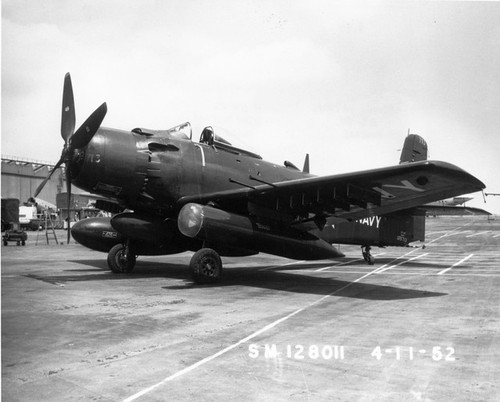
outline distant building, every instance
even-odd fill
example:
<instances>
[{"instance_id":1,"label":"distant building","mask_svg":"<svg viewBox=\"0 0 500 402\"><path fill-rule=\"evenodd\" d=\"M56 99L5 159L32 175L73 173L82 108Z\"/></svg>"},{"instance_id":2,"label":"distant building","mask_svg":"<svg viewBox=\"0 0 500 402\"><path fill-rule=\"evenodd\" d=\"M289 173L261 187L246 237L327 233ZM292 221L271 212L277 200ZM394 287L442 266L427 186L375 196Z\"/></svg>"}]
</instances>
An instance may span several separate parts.
<instances>
[{"instance_id":1,"label":"distant building","mask_svg":"<svg viewBox=\"0 0 500 402\"><path fill-rule=\"evenodd\" d=\"M55 165L51 163L20 158L2 156L1 175L1 199L19 199L21 205L33 197L37 188L53 169ZM67 219L68 215L67 208L67 197L64 168L62 167L54 173L37 198L50 204L57 205L59 221L63 221ZM78 220L82 209L87 207L101 197L92 195L72 186L71 190L72 194L70 205L70 221Z\"/></svg>"},{"instance_id":2,"label":"distant building","mask_svg":"<svg viewBox=\"0 0 500 402\"><path fill-rule=\"evenodd\" d=\"M20 200L21 204L33 196L38 186L54 167L54 164L38 161L13 157L6 157L2 156L1 175L1 198L16 198ZM59 171L55 172L47 184L38 197L52 204L56 205L56 195L61 192L65 191L64 169L59 169Z\"/></svg>"}]
</instances>

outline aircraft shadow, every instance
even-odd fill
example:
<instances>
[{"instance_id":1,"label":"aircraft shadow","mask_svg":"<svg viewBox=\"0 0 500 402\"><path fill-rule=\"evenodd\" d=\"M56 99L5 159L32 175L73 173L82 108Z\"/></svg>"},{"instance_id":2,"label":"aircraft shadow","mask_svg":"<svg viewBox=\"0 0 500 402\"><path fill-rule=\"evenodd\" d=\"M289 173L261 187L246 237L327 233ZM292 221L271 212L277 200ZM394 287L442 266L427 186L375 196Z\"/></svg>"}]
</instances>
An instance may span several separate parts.
<instances>
[{"instance_id":1,"label":"aircraft shadow","mask_svg":"<svg viewBox=\"0 0 500 402\"><path fill-rule=\"evenodd\" d=\"M376 262L377 265L385 265L389 266L393 265L397 265L398 268L412 267L430 268L442 269L450 266L450 264L443 263L425 262L415 260L395 259L377 259Z\"/></svg>"},{"instance_id":2,"label":"aircraft shadow","mask_svg":"<svg viewBox=\"0 0 500 402\"><path fill-rule=\"evenodd\" d=\"M369 300L396 300L416 298L445 296L447 293L434 292L390 286L348 281L336 279L305 275L293 273L270 271L260 271L246 269L242 270L231 270L227 269L224 273L222 281L215 285L207 285L216 287L235 286L248 286L297 293L304 293L322 295L331 295L337 297L344 297Z\"/></svg>"},{"instance_id":3,"label":"aircraft shadow","mask_svg":"<svg viewBox=\"0 0 500 402\"><path fill-rule=\"evenodd\" d=\"M228 268L224 270L221 282L210 285L197 285L192 282L189 270L186 264L171 264L147 261L138 261L132 274L118 275L110 272L105 261L99 260L77 260L72 262L84 265L89 268L66 270L67 275L47 276L42 277L44 281L50 283L113 280L132 280L140 278L150 278L179 279L186 282L182 285L165 286L161 288L169 291L196 288L204 289L211 288L221 288L231 286L250 287L296 293L301 293L371 300L396 300L444 296L448 293L435 292L366 283L357 283L331 278L270 270L261 270L265 268L270 268L274 266L244 267L238 267Z\"/></svg>"},{"instance_id":4,"label":"aircraft shadow","mask_svg":"<svg viewBox=\"0 0 500 402\"><path fill-rule=\"evenodd\" d=\"M311 270L315 270L325 268L328 273L328 269L334 270L338 268L342 270L357 269L361 268L371 270L384 265L390 266L399 264L398 268L412 267L413 268L433 268L441 270L449 266L449 264L441 264L430 262L413 261L397 260L393 258L376 259L376 265L370 266L362 260L358 258L348 258L350 259L334 260L336 261L326 262L300 263L283 266L278 266L260 267L256 269L270 268L268 270L281 271Z\"/></svg>"}]
</instances>

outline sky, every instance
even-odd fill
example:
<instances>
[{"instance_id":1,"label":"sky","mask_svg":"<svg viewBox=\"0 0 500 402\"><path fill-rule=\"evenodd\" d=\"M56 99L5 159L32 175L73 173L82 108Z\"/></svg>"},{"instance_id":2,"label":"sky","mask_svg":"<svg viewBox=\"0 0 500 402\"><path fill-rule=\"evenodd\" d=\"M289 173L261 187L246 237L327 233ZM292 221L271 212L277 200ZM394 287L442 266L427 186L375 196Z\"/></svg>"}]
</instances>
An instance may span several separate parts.
<instances>
[{"instance_id":1,"label":"sky","mask_svg":"<svg viewBox=\"0 0 500 402\"><path fill-rule=\"evenodd\" d=\"M136 127L167 129L189 120L193 127L193 138L198 138L204 126L213 126L217 134L278 164L288 159L301 168L306 153L310 154L311 173L322 175L349 172L397 164L403 141L409 130L426 138L431 158L456 164L486 183L486 192L500 194L500 2L472 2L284 0L2 0L2 22L1 155L57 162L63 146L60 129L62 87L65 73L71 72L75 97L77 127L105 100L109 110L102 126L130 130ZM500 214L500 197L488 196L486 205L480 192L468 204Z\"/></svg>"}]
</instances>

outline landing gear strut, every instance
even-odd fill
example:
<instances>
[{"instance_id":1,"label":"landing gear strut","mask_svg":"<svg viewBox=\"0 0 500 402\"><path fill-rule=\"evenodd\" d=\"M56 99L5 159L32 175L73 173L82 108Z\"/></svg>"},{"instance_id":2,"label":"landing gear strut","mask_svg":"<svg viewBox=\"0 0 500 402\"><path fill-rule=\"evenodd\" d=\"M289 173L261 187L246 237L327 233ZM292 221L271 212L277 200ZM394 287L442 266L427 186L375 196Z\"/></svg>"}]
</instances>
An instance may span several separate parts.
<instances>
[{"instance_id":1,"label":"landing gear strut","mask_svg":"<svg viewBox=\"0 0 500 402\"><path fill-rule=\"evenodd\" d=\"M222 264L221 259L218 253L212 249L208 248L202 248L194 254L190 262L190 268L194 282L201 284L215 283L220 279L222 271Z\"/></svg>"},{"instance_id":2,"label":"landing gear strut","mask_svg":"<svg viewBox=\"0 0 500 402\"><path fill-rule=\"evenodd\" d=\"M107 262L110 269L115 273L130 273L133 269L135 265L136 261L136 256L132 251L127 241L127 244L118 244L112 247L108 254Z\"/></svg>"},{"instance_id":3,"label":"landing gear strut","mask_svg":"<svg viewBox=\"0 0 500 402\"><path fill-rule=\"evenodd\" d=\"M362 254L364 259L369 265L373 265L375 261L374 257L371 255L370 250L371 252L371 247L369 246L362 246Z\"/></svg>"}]
</instances>

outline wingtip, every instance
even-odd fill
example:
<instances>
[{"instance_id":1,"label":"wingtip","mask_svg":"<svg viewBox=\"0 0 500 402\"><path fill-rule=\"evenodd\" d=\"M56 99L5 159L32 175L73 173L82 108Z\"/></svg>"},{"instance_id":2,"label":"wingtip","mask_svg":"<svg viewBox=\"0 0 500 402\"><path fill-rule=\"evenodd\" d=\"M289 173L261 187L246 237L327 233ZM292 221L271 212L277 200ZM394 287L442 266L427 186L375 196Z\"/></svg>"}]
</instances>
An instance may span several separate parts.
<instances>
[{"instance_id":1,"label":"wingtip","mask_svg":"<svg viewBox=\"0 0 500 402\"><path fill-rule=\"evenodd\" d=\"M465 180L472 188L473 186L474 190L470 192L475 192L485 190L486 186L483 182L473 175L465 170L451 163L442 161L434 160L428 160L421 162L423 164L437 166L441 168L444 168L459 174L462 175L462 180L465 184Z\"/></svg>"}]
</instances>

